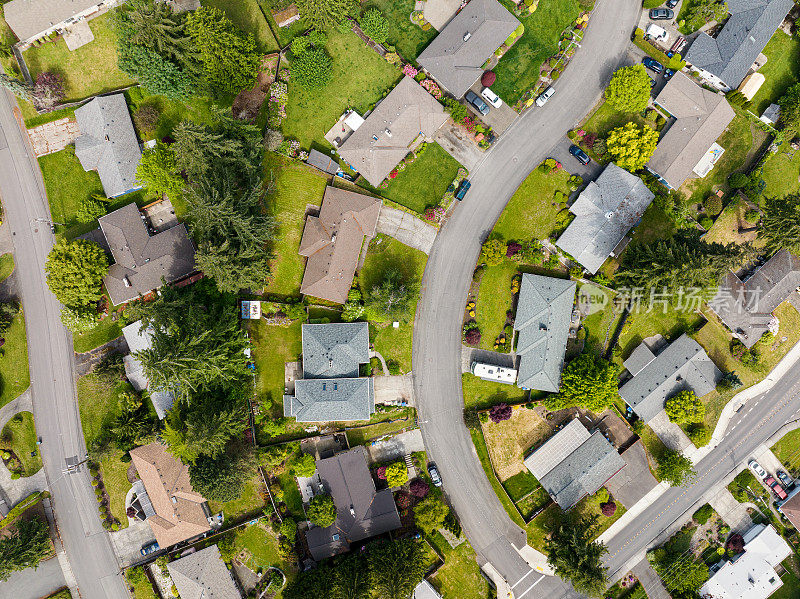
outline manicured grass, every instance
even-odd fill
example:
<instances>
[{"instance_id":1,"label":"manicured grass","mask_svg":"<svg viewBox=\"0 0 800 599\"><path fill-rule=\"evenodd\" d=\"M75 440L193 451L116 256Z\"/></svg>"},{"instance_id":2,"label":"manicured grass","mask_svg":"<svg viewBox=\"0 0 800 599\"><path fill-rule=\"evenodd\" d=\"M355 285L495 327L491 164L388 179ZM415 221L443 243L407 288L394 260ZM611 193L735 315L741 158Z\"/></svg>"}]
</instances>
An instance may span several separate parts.
<instances>
[{"instance_id":1,"label":"manicured grass","mask_svg":"<svg viewBox=\"0 0 800 599\"><path fill-rule=\"evenodd\" d=\"M585 347L584 351L592 352L598 355L604 355L607 348L607 344L611 339L621 316L621 310L615 310L611 304L613 297L607 292L595 286L589 286L591 293L590 297L599 296L598 293L604 293L608 299L608 303L601 309L589 315L583 320L582 324L586 332Z\"/></svg>"},{"instance_id":2,"label":"manicured grass","mask_svg":"<svg viewBox=\"0 0 800 599\"><path fill-rule=\"evenodd\" d=\"M259 321L250 323L250 337L253 344L253 356L256 366L256 392L259 397L269 397L274 405L281 406L284 387L284 362L298 360L302 352L301 339L301 325L298 321L287 327L269 326Z\"/></svg>"},{"instance_id":3,"label":"manicured grass","mask_svg":"<svg viewBox=\"0 0 800 599\"><path fill-rule=\"evenodd\" d=\"M599 527L595 535L598 536L606 530L626 512L626 508L618 501L614 500L616 504L616 512L610 517L606 516L602 514L600 504L602 503L597 493L585 497L573 508L573 512L582 516L589 516L594 515L598 516L598 522Z\"/></svg>"},{"instance_id":4,"label":"manicured grass","mask_svg":"<svg viewBox=\"0 0 800 599\"><path fill-rule=\"evenodd\" d=\"M74 119L75 107L51 111L40 115L36 113L31 104L18 98L18 102L22 110L25 121L26 128L30 129L40 125L64 118L69 118ZM26 107L27 105L35 116L25 117Z\"/></svg>"},{"instance_id":5,"label":"manicured grass","mask_svg":"<svg viewBox=\"0 0 800 599\"><path fill-rule=\"evenodd\" d=\"M611 130L631 122L641 125L646 125L648 122L637 113L629 113L621 112L612 107L608 102L603 102L587 120L581 127L585 130L594 133L599 137L606 137Z\"/></svg>"},{"instance_id":6,"label":"manicured grass","mask_svg":"<svg viewBox=\"0 0 800 599\"><path fill-rule=\"evenodd\" d=\"M303 147L307 148L314 142L329 147L323 136L347 108L353 108L362 114L384 96L394 87L401 75L398 69L386 61L366 45L352 32L342 34L330 28L326 50L333 60L333 70L331 80L324 88L316 90L304 90L293 81L289 81L289 98L287 108L287 118L282 127L285 137L297 139Z\"/></svg>"},{"instance_id":7,"label":"manicured grass","mask_svg":"<svg viewBox=\"0 0 800 599\"><path fill-rule=\"evenodd\" d=\"M539 77L542 62L558 51L558 41L561 33L581 12L579 2L575 0L542 0L535 12L518 18L525 28L524 33L501 59L494 70L498 78L492 88L506 103L512 105L535 84ZM514 6L511 0L503 0L503 4L510 10Z\"/></svg>"},{"instance_id":8,"label":"manicured grass","mask_svg":"<svg viewBox=\"0 0 800 599\"><path fill-rule=\"evenodd\" d=\"M478 457L486 475L497 496L510 518L519 526L524 527L525 523L519 514L512 501L494 474L492 469L487 447L482 433L480 429L470 429L470 434Z\"/></svg>"},{"instance_id":9,"label":"manicured grass","mask_svg":"<svg viewBox=\"0 0 800 599\"><path fill-rule=\"evenodd\" d=\"M540 485L534 476L527 471L522 471L503 482L503 485L510 496L515 501L536 490Z\"/></svg>"},{"instance_id":10,"label":"manicured grass","mask_svg":"<svg viewBox=\"0 0 800 599\"><path fill-rule=\"evenodd\" d=\"M111 14L107 13L88 22L95 39L91 42L74 51L69 51L63 38L25 51L24 57L33 78L43 72L51 72L61 75L64 79L66 96L64 101L73 101L132 85L134 81L117 68L116 38L111 25Z\"/></svg>"},{"instance_id":11,"label":"manicured grass","mask_svg":"<svg viewBox=\"0 0 800 599\"><path fill-rule=\"evenodd\" d=\"M0 283L11 275L14 269L14 257L12 253L7 253L0 256Z\"/></svg>"},{"instance_id":12,"label":"manicured grass","mask_svg":"<svg viewBox=\"0 0 800 599\"><path fill-rule=\"evenodd\" d=\"M20 312L14 319L4 335L5 342L0 353L0 407L5 405L25 391L30 384L30 376L28 366L28 360L27 345L24 316Z\"/></svg>"},{"instance_id":13,"label":"manicured grass","mask_svg":"<svg viewBox=\"0 0 800 599\"><path fill-rule=\"evenodd\" d=\"M442 148L436 143L428 143L421 156L397 175L396 179L390 179L388 188L375 190L384 197L413 210L419 213L423 213L427 207L437 205L451 183L457 175L460 164ZM363 179L359 181L372 190Z\"/></svg>"},{"instance_id":14,"label":"manicured grass","mask_svg":"<svg viewBox=\"0 0 800 599\"><path fill-rule=\"evenodd\" d=\"M321 204L327 181L318 171L300 163L293 163L273 153L267 153L265 160L266 178L275 180L275 190L269 200L271 210L277 222L277 237L274 247L275 257L272 263L272 280L266 288L266 292L286 295L298 295L306 261L298 253L305 221L306 206L310 204L317 206Z\"/></svg>"},{"instance_id":15,"label":"manicured grass","mask_svg":"<svg viewBox=\"0 0 800 599\"><path fill-rule=\"evenodd\" d=\"M152 585L143 570L143 566L138 566L131 569L126 572L126 582L134 588L133 593L134 599L158 599L158 597L153 589Z\"/></svg>"},{"instance_id":16,"label":"manicured grass","mask_svg":"<svg viewBox=\"0 0 800 599\"><path fill-rule=\"evenodd\" d=\"M410 21L410 16L414 9L415 2L411 0L369 0L362 6L366 9L373 7L379 8L387 18L390 24L389 35L385 45L393 45L398 53L407 61L414 63L417 57L438 33L432 26L428 31L424 31L418 26Z\"/></svg>"},{"instance_id":17,"label":"manicured grass","mask_svg":"<svg viewBox=\"0 0 800 599\"><path fill-rule=\"evenodd\" d=\"M660 239L668 239L675 233L675 226L673 222L665 212L654 201L645 211L639 224L634 230L631 243L648 243Z\"/></svg>"},{"instance_id":18,"label":"manicured grass","mask_svg":"<svg viewBox=\"0 0 800 599\"><path fill-rule=\"evenodd\" d=\"M41 456L37 444L37 438L33 414L28 411L23 411L11 418L3 428L0 437L0 445L10 449L19 459L23 469L22 476L30 476L36 473L42 466Z\"/></svg>"},{"instance_id":19,"label":"manicured grass","mask_svg":"<svg viewBox=\"0 0 800 599\"><path fill-rule=\"evenodd\" d=\"M75 353L83 353L92 350L118 337L122 334L122 327L119 320L115 321L108 316L98 324L98 325L88 332L78 335L73 336Z\"/></svg>"},{"instance_id":20,"label":"manicured grass","mask_svg":"<svg viewBox=\"0 0 800 599\"><path fill-rule=\"evenodd\" d=\"M414 425L414 412L413 408L399 408L397 409L392 409L390 413L384 413L386 416L386 421L382 422L376 422L370 425L346 431L349 445L352 447L359 445L365 445L371 440L381 436L397 432ZM372 422L382 418L382 413L378 413L373 416ZM342 423L351 426L354 423Z\"/></svg>"},{"instance_id":21,"label":"manicured grass","mask_svg":"<svg viewBox=\"0 0 800 599\"><path fill-rule=\"evenodd\" d=\"M570 193L568 182L570 174L563 169L544 174L534 169L520 186L509 201L492 231L507 241L522 241L547 238L558 225L559 212L566 209L553 205L556 192Z\"/></svg>"},{"instance_id":22,"label":"manicured grass","mask_svg":"<svg viewBox=\"0 0 800 599\"><path fill-rule=\"evenodd\" d=\"M137 86L126 91L125 94L131 116L136 127L136 112L142 106L152 106L160 113L154 131L148 131L136 130L141 140L160 139L171 135L174 128L181 122L186 120L201 124L215 122L216 116L212 102L206 98L196 97L186 101L173 100L160 95L151 95L141 87Z\"/></svg>"},{"instance_id":23,"label":"manicured grass","mask_svg":"<svg viewBox=\"0 0 800 599\"><path fill-rule=\"evenodd\" d=\"M234 2L227 0L202 0L202 6L211 6L223 10L228 18L241 30L246 33L252 33L256 41L259 51L266 53L276 52L279 48L277 42L272 34L265 18L258 5L257 0L238 0Z\"/></svg>"},{"instance_id":24,"label":"manicured grass","mask_svg":"<svg viewBox=\"0 0 800 599\"><path fill-rule=\"evenodd\" d=\"M267 19L276 35L279 43L282 48L287 46L295 36L299 35L309 28L308 24L302 19L297 20L288 26L282 28L278 26L271 14L271 0L258 0L260 5L267 17Z\"/></svg>"},{"instance_id":25,"label":"manicured grass","mask_svg":"<svg viewBox=\"0 0 800 599\"><path fill-rule=\"evenodd\" d=\"M645 425L639 433L640 438L646 449L651 471L654 477L658 480L659 478L656 474L657 461L659 457L663 455L667 448L661 440L649 426Z\"/></svg>"},{"instance_id":26,"label":"manicured grass","mask_svg":"<svg viewBox=\"0 0 800 599\"><path fill-rule=\"evenodd\" d=\"M91 445L120 413L119 403L121 395L132 390L129 383L121 381L115 384L109 384L96 375L90 373L80 378L77 383L78 401L82 427L87 447Z\"/></svg>"},{"instance_id":27,"label":"manicured grass","mask_svg":"<svg viewBox=\"0 0 800 599\"><path fill-rule=\"evenodd\" d=\"M765 197L782 197L789 194L795 194L800 192L800 151L797 151L791 159L785 152L780 152L768 159L764 166L762 174L762 179L766 182L766 186L763 193ZM785 143L781 149L787 149L789 145Z\"/></svg>"},{"instance_id":28,"label":"manicured grass","mask_svg":"<svg viewBox=\"0 0 800 599\"><path fill-rule=\"evenodd\" d=\"M302 501L302 496L296 482L294 476L287 472L284 472L278 476L279 484L283 492L283 499L289 512L297 521L306 519Z\"/></svg>"},{"instance_id":29,"label":"manicured grass","mask_svg":"<svg viewBox=\"0 0 800 599\"><path fill-rule=\"evenodd\" d=\"M674 340L685 332L692 332L703 323L704 319L692 311L678 311L670 305L665 313L661 304L655 304L652 311L648 312L649 298L644 298L640 310L632 311L625 324L619 339L619 343L622 350L622 357L626 359L635 348L646 338L659 333L669 341Z\"/></svg>"},{"instance_id":30,"label":"manicured grass","mask_svg":"<svg viewBox=\"0 0 800 599\"><path fill-rule=\"evenodd\" d=\"M769 58L767 62L759 71L767 78L753 98L751 110L759 116L772 103L776 102L791 85L800 81L800 39L796 36L790 36L778 29L762 52Z\"/></svg>"},{"instance_id":31,"label":"manicured grass","mask_svg":"<svg viewBox=\"0 0 800 599\"><path fill-rule=\"evenodd\" d=\"M465 407L483 409L501 403L518 403L524 401L528 398L528 392L517 387L483 380L469 373L465 373L461 376Z\"/></svg>"},{"instance_id":32,"label":"manicured grass","mask_svg":"<svg viewBox=\"0 0 800 599\"><path fill-rule=\"evenodd\" d=\"M120 528L126 528L128 524L125 508L125 498L128 491L131 487L131 483L128 481L127 474L130 463L122 461L123 452L116 450L101 459L101 470L104 484L110 499L110 505L112 516L120 521Z\"/></svg>"},{"instance_id":33,"label":"manicured grass","mask_svg":"<svg viewBox=\"0 0 800 599\"><path fill-rule=\"evenodd\" d=\"M716 219L713 225L708 231L704 237L704 241L707 243L715 242L724 244L733 243L745 243L754 237L753 233L740 234L740 228L745 221L744 217L748 207L746 203L738 197L726 206L722 213Z\"/></svg>"},{"instance_id":34,"label":"manicured grass","mask_svg":"<svg viewBox=\"0 0 800 599\"><path fill-rule=\"evenodd\" d=\"M247 526L236 530L235 536L237 548L246 550L250 555L245 561L246 565L255 571L260 567L277 566L283 569L284 565L279 555L277 538L273 532L265 527L267 522L261 521L261 523Z\"/></svg>"},{"instance_id":35,"label":"manicured grass","mask_svg":"<svg viewBox=\"0 0 800 599\"><path fill-rule=\"evenodd\" d=\"M485 599L489 592L489 584L482 575L476 559L476 555L468 541L463 543L453 550L440 533L436 532L430 540L444 556L445 562L432 579L444 599Z\"/></svg>"},{"instance_id":36,"label":"manicured grass","mask_svg":"<svg viewBox=\"0 0 800 599\"><path fill-rule=\"evenodd\" d=\"M407 282L419 286L427 260L427 254L404 245L390 237L379 235L370 244L364 264L358 275L359 284L365 297L374 286L379 285L385 273L394 270L400 271ZM402 372L410 372L413 328L418 298L418 294L414 293L406 313L398 319L399 327L395 329L390 322L370 325L370 336L376 351L382 354L386 360L396 360Z\"/></svg>"},{"instance_id":37,"label":"manicured grass","mask_svg":"<svg viewBox=\"0 0 800 599\"><path fill-rule=\"evenodd\" d=\"M214 501L209 501L209 507L212 513L223 512L227 522L235 521L240 519L246 515L251 515L262 510L264 506L264 502L261 496L261 490L263 483L260 474L256 474L244 487L239 498L228 502L222 503Z\"/></svg>"},{"instance_id":38,"label":"manicured grass","mask_svg":"<svg viewBox=\"0 0 800 599\"><path fill-rule=\"evenodd\" d=\"M795 599L800 596L800 581L788 564L788 561L793 558L789 557L785 563L786 572L781 577L783 584L783 586L770 596L773 599Z\"/></svg>"},{"instance_id":39,"label":"manicured grass","mask_svg":"<svg viewBox=\"0 0 800 599\"><path fill-rule=\"evenodd\" d=\"M775 455L789 471L794 472L800 471L800 429L795 429L782 437L771 449Z\"/></svg>"},{"instance_id":40,"label":"manicured grass","mask_svg":"<svg viewBox=\"0 0 800 599\"><path fill-rule=\"evenodd\" d=\"M511 291L512 278L518 273L518 263L507 260L498 265L488 267L484 270L476 302L475 318L481 330L480 348L494 350L494 342L503 331L507 318L507 311L511 310L513 297Z\"/></svg>"}]
</instances>

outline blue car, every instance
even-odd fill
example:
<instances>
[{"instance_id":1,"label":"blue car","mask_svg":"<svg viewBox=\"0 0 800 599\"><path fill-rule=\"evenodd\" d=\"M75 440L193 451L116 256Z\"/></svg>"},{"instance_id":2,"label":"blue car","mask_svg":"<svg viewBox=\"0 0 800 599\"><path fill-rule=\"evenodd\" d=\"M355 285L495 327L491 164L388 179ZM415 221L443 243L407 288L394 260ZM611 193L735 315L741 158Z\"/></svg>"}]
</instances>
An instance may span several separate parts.
<instances>
[{"instance_id":1,"label":"blue car","mask_svg":"<svg viewBox=\"0 0 800 599\"><path fill-rule=\"evenodd\" d=\"M671 69L665 69L664 73L664 77L667 81L668 80L675 74L675 70Z\"/></svg>"},{"instance_id":2,"label":"blue car","mask_svg":"<svg viewBox=\"0 0 800 599\"><path fill-rule=\"evenodd\" d=\"M467 192L471 188L471 183L465 179L461 183L455 195L455 198L460 201L464 198Z\"/></svg>"},{"instance_id":3,"label":"blue car","mask_svg":"<svg viewBox=\"0 0 800 599\"><path fill-rule=\"evenodd\" d=\"M642 60L642 64L647 68L653 71L658 74L663 73L664 69L663 65L659 62L649 57L644 57Z\"/></svg>"},{"instance_id":4,"label":"blue car","mask_svg":"<svg viewBox=\"0 0 800 599\"><path fill-rule=\"evenodd\" d=\"M589 164L590 160L589 156L580 148L574 144L569 147L569 153L577 159L581 164L585 165Z\"/></svg>"}]
</instances>

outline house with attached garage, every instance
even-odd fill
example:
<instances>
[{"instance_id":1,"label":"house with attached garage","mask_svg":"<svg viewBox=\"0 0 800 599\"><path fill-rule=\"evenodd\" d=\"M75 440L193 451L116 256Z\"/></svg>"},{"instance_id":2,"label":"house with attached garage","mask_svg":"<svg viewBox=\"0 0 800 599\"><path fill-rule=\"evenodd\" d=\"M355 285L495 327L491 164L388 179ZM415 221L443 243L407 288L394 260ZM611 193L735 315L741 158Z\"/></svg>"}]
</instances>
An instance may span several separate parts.
<instances>
[{"instance_id":1,"label":"house with attached garage","mask_svg":"<svg viewBox=\"0 0 800 599\"><path fill-rule=\"evenodd\" d=\"M611 162L596 180L588 184L568 210L575 214L575 218L556 242L557 246L569 254L591 273L595 274L609 256L618 256L629 240L626 236L630 229L639 223L644 212L653 200L654 196L641 179Z\"/></svg>"},{"instance_id":2,"label":"house with attached garage","mask_svg":"<svg viewBox=\"0 0 800 599\"><path fill-rule=\"evenodd\" d=\"M726 0L730 16L716 36L712 37L704 32L700 32L694 40L684 58L691 69L699 74L706 83L722 91L726 92L737 88L756 62L762 51L794 5L793 0ZM763 64L765 59L757 61Z\"/></svg>"},{"instance_id":3,"label":"house with attached garage","mask_svg":"<svg viewBox=\"0 0 800 599\"><path fill-rule=\"evenodd\" d=\"M23 45L54 33L63 33L69 26L86 19L93 18L122 3L125 0L12 0L3 5L3 14L5 21Z\"/></svg>"}]
</instances>

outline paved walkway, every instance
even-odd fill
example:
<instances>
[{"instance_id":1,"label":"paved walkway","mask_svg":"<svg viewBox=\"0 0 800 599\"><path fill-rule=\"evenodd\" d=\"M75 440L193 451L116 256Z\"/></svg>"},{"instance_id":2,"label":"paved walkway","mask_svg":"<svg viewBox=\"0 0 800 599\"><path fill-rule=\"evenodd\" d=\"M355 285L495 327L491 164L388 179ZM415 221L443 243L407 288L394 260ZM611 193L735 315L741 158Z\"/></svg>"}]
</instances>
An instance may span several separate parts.
<instances>
[{"instance_id":1,"label":"paved walkway","mask_svg":"<svg viewBox=\"0 0 800 599\"><path fill-rule=\"evenodd\" d=\"M747 504L742 504L737 501L726 487L723 487L718 490L710 497L708 502L711 506L728 526L730 526L732 532L742 533L748 530L752 527L753 523L751 518L747 512Z\"/></svg>"},{"instance_id":2,"label":"paved walkway","mask_svg":"<svg viewBox=\"0 0 800 599\"><path fill-rule=\"evenodd\" d=\"M381 210L377 225L377 232L391 236L405 245L429 254L438 232L436 228L421 219L401 210L384 205Z\"/></svg>"},{"instance_id":3,"label":"paved walkway","mask_svg":"<svg viewBox=\"0 0 800 599\"><path fill-rule=\"evenodd\" d=\"M73 24L64 33L63 37L68 49L73 51L93 41L94 37L92 30L90 28L88 21L84 19Z\"/></svg>"},{"instance_id":4,"label":"paved walkway","mask_svg":"<svg viewBox=\"0 0 800 599\"><path fill-rule=\"evenodd\" d=\"M415 429L394 436L367 446L367 450L371 462L378 463L399 459L406 455L416 452L425 450L420 429Z\"/></svg>"},{"instance_id":5,"label":"paved walkway","mask_svg":"<svg viewBox=\"0 0 800 599\"><path fill-rule=\"evenodd\" d=\"M384 375L389 375L389 371L388 366L383 356L379 352L375 351L369 351L369 358L377 358L381 365Z\"/></svg>"},{"instance_id":6,"label":"paved walkway","mask_svg":"<svg viewBox=\"0 0 800 599\"><path fill-rule=\"evenodd\" d=\"M35 127L27 130L28 135L35 154L38 157L58 152L65 149L68 145L73 144L80 133L76 120L66 117L61 119Z\"/></svg>"},{"instance_id":7,"label":"paved walkway","mask_svg":"<svg viewBox=\"0 0 800 599\"><path fill-rule=\"evenodd\" d=\"M29 388L19 396L5 405L0 410L0 430L16 413L23 411L32 411L32 400L30 390Z\"/></svg>"},{"instance_id":8,"label":"paved walkway","mask_svg":"<svg viewBox=\"0 0 800 599\"><path fill-rule=\"evenodd\" d=\"M644 589L649 599L671 599L670 595L667 591L661 579L651 566L648 561L644 559L634 566L632 570L633 574L637 577Z\"/></svg>"}]
</instances>

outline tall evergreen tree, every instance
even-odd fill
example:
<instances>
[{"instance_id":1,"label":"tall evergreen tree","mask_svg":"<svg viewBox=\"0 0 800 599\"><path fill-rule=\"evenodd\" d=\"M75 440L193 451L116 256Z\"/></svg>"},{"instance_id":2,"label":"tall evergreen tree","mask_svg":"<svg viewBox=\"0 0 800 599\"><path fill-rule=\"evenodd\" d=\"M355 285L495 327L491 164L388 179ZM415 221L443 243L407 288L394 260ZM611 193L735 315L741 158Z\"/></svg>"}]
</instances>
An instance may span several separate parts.
<instances>
[{"instance_id":1,"label":"tall evergreen tree","mask_svg":"<svg viewBox=\"0 0 800 599\"><path fill-rule=\"evenodd\" d=\"M382 597L386 599L406 599L411 596L413 590L422 579L426 569L425 560L421 544L412 539L397 540L380 542L372 545L367 555L372 588Z\"/></svg>"},{"instance_id":2,"label":"tall evergreen tree","mask_svg":"<svg viewBox=\"0 0 800 599\"><path fill-rule=\"evenodd\" d=\"M768 251L775 252L783 248L793 251L800 251L800 194L791 194L778 198L764 198L764 214L761 227L760 236L764 238L766 242L765 246Z\"/></svg>"},{"instance_id":3,"label":"tall evergreen tree","mask_svg":"<svg viewBox=\"0 0 800 599\"><path fill-rule=\"evenodd\" d=\"M0 581L5 581L15 572L30 568L37 568L41 560L50 550L49 528L47 522L38 516L25 520L18 520L16 524L16 530L11 534L0 539Z\"/></svg>"},{"instance_id":4,"label":"tall evergreen tree","mask_svg":"<svg viewBox=\"0 0 800 599\"><path fill-rule=\"evenodd\" d=\"M598 530L597 522L598 515L573 518L564 515L552 528L549 537L545 539L545 549L549 562L555 569L558 576L571 581L577 591L599 598L608 586L606 570L601 561L602 556L608 551L602 543L594 541Z\"/></svg>"}]
</instances>

